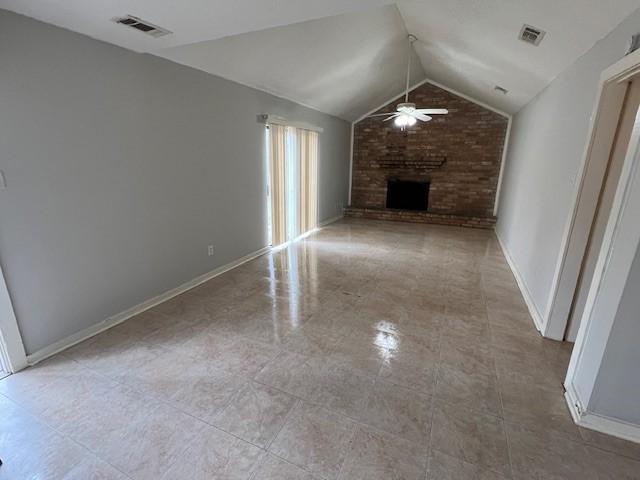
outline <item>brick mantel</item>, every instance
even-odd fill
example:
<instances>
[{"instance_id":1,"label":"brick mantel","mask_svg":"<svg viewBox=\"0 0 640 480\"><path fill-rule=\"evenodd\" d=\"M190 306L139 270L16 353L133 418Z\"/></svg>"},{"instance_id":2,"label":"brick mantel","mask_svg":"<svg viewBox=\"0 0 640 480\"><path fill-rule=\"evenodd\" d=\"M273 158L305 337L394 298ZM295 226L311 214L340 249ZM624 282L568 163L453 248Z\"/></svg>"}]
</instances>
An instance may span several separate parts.
<instances>
[{"instance_id":1,"label":"brick mantel","mask_svg":"<svg viewBox=\"0 0 640 480\"><path fill-rule=\"evenodd\" d=\"M427 123L420 122L403 132L391 122L383 122L381 117L367 118L355 124L352 191L352 205L362 216L365 211L381 213L385 209L387 180L393 178L430 182L429 205L428 215L412 215L412 222L422 218L427 222L442 215L465 219L490 219L488 223L494 222L493 211L508 119L497 113L433 85L426 83L410 92L409 101L415 103L420 108L448 108L450 113L443 116L434 116L433 120ZM402 100L398 98L375 113L393 112L397 103Z\"/></svg>"}]
</instances>

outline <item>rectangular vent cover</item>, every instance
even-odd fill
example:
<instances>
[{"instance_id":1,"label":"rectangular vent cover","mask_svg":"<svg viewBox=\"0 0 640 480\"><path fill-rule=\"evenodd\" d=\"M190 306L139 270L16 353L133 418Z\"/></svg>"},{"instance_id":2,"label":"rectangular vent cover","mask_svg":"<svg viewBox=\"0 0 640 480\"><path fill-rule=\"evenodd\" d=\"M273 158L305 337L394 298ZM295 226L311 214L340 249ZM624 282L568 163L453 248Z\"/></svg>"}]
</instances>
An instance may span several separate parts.
<instances>
[{"instance_id":1,"label":"rectangular vent cover","mask_svg":"<svg viewBox=\"0 0 640 480\"><path fill-rule=\"evenodd\" d=\"M542 30L532 26L525 24L522 28L520 32L519 39L525 42L533 45L538 46L544 37L546 32Z\"/></svg>"},{"instance_id":2,"label":"rectangular vent cover","mask_svg":"<svg viewBox=\"0 0 640 480\"><path fill-rule=\"evenodd\" d=\"M171 31L153 24L131 15L128 15L123 17L118 17L111 19L116 23L132 28L154 37L160 37L172 33Z\"/></svg>"}]
</instances>

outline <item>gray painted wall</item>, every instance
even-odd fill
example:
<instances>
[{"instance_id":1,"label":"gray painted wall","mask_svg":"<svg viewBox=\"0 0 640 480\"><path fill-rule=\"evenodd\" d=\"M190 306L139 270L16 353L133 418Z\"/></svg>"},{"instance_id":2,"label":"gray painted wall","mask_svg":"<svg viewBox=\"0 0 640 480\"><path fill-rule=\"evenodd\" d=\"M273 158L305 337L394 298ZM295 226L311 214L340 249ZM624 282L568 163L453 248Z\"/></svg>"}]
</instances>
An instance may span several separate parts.
<instances>
[{"instance_id":1,"label":"gray painted wall","mask_svg":"<svg viewBox=\"0 0 640 480\"><path fill-rule=\"evenodd\" d=\"M501 194L497 231L519 270L539 312L545 315L553 277L566 223L569 217L573 192L588 135L589 120L594 104L600 75L603 70L623 57L630 36L640 31L640 11L636 11L557 78L530 103L514 117Z\"/></svg>"},{"instance_id":2,"label":"gray painted wall","mask_svg":"<svg viewBox=\"0 0 640 480\"><path fill-rule=\"evenodd\" d=\"M640 351L638 347L640 339L640 249L637 249L633 262L606 347L588 407L589 411L605 416L615 418L636 425L640 425Z\"/></svg>"},{"instance_id":3,"label":"gray painted wall","mask_svg":"<svg viewBox=\"0 0 640 480\"><path fill-rule=\"evenodd\" d=\"M349 123L270 95L151 55L142 55L30 19L0 10L0 167L6 174L8 188L0 191L0 259L28 354L33 352L208 271L266 246L266 193L264 149L264 127L255 122L258 114L269 113L317 125L325 129L320 136L320 219L328 219L338 214L337 203L346 204L348 195L350 128ZM208 244L215 245L215 256L207 257Z\"/></svg>"}]
</instances>

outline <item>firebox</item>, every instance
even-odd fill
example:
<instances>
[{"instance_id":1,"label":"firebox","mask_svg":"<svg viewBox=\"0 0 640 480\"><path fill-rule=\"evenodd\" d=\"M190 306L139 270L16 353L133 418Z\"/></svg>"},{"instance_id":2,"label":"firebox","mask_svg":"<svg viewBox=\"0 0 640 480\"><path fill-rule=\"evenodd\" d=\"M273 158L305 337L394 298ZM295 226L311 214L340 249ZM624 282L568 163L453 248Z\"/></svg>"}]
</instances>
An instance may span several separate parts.
<instances>
[{"instance_id":1,"label":"firebox","mask_svg":"<svg viewBox=\"0 0 640 480\"><path fill-rule=\"evenodd\" d=\"M417 210L427 211L428 207L429 182L419 181L408 181L390 178L387 183L386 207L392 209Z\"/></svg>"}]
</instances>

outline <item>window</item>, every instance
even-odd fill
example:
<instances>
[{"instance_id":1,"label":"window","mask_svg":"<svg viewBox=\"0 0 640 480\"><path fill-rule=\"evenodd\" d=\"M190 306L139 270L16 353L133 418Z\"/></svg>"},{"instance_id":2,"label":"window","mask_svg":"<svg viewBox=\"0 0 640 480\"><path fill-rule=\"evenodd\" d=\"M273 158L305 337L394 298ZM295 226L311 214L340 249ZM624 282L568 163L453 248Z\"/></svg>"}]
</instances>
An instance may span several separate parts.
<instances>
[{"instance_id":1,"label":"window","mask_svg":"<svg viewBox=\"0 0 640 480\"><path fill-rule=\"evenodd\" d=\"M316 228L317 222L318 132L306 129L271 123L268 127L269 189L269 220L271 245L280 245Z\"/></svg>"}]
</instances>

